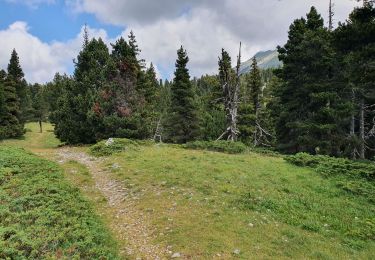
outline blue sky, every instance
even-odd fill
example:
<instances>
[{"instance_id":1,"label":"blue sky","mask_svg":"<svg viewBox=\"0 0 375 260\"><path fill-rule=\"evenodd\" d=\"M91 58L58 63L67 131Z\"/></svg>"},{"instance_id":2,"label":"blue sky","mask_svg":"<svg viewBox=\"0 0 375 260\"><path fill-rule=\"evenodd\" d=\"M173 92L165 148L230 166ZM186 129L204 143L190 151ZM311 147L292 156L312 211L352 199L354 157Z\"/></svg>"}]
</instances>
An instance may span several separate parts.
<instances>
[{"instance_id":1,"label":"blue sky","mask_svg":"<svg viewBox=\"0 0 375 260\"><path fill-rule=\"evenodd\" d=\"M95 15L86 13L75 13L66 5L64 1L57 1L54 3L37 5L33 7L20 1L14 3L4 0L0 0L0 29L6 29L11 24L16 21L26 21L30 28L29 32L34 35L47 42L56 41L66 41L75 37L85 23L95 28L101 28L105 29L109 36L113 38L120 34L124 29L124 27L101 22L96 19Z\"/></svg>"},{"instance_id":2,"label":"blue sky","mask_svg":"<svg viewBox=\"0 0 375 260\"><path fill-rule=\"evenodd\" d=\"M187 49L190 58L189 67L192 76L217 73L217 57L223 47L234 57L238 49L239 41L243 42L243 60L251 58L256 52L272 49L285 43L289 26L293 20L305 15L313 4L323 16L327 18L328 0L267 0L263 1L253 0L104 0L0 0L0 68L6 68L12 48L16 48L28 81L43 83L51 80L56 72L71 74L73 70L73 60L77 55L82 45L82 32L84 24L88 24L90 37L101 37L108 45L119 37L128 35L131 29L135 32L142 51L142 57L148 62L154 62L160 78L172 78L177 49L182 45ZM333 0L335 4L335 22L344 21L358 3L353 0Z\"/></svg>"}]
</instances>

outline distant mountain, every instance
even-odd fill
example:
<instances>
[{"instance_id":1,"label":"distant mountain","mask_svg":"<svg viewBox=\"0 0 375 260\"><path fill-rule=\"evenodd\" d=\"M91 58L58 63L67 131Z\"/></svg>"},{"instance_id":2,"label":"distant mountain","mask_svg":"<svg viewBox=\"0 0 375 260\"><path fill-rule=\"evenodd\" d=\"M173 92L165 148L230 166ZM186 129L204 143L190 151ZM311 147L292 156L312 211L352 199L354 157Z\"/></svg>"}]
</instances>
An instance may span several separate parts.
<instances>
[{"instance_id":1,"label":"distant mountain","mask_svg":"<svg viewBox=\"0 0 375 260\"><path fill-rule=\"evenodd\" d=\"M256 59L257 59L259 68L263 69L276 68L281 67L282 63L278 58L278 54L277 50L268 50L270 51L259 52L255 55ZM251 67L252 59L249 59L249 60L241 64L240 73L240 74L244 74L249 72Z\"/></svg>"}]
</instances>

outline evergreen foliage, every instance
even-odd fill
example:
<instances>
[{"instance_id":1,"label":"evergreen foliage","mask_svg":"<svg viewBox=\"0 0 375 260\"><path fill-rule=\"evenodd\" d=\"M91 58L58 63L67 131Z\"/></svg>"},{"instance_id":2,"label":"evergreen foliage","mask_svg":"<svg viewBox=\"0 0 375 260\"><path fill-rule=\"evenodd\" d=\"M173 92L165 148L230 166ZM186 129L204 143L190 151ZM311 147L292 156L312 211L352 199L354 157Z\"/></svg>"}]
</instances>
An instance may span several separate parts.
<instances>
[{"instance_id":1,"label":"evergreen foliage","mask_svg":"<svg viewBox=\"0 0 375 260\"><path fill-rule=\"evenodd\" d=\"M74 79L67 79L62 95L58 101L58 108L54 113L55 132L57 137L62 141L70 144L79 143L92 143L96 141L96 128L100 125L95 115L95 109L94 102L96 94L101 87L104 81L104 70L107 64L109 57L108 48L101 39L97 40L93 39L83 48L78 56L75 65Z\"/></svg>"},{"instance_id":2,"label":"evergreen foliage","mask_svg":"<svg viewBox=\"0 0 375 260\"><path fill-rule=\"evenodd\" d=\"M209 76L211 75L205 75L196 81L196 87L198 98L199 121L200 123L200 133L199 138L203 140L210 141L216 140L225 130L226 126L226 117L223 104L222 91L219 78L217 75Z\"/></svg>"},{"instance_id":3,"label":"evergreen foliage","mask_svg":"<svg viewBox=\"0 0 375 260\"><path fill-rule=\"evenodd\" d=\"M334 29L331 21L326 29L323 18L313 6L305 18L297 19L290 25L287 44L277 49L283 66L275 71L270 69L262 70L258 68L257 61L254 56L249 74L239 76L228 53L223 48L219 62L219 74L191 79L187 66L189 59L183 47L179 49L173 81L158 82L154 65L147 67L140 57L141 51L132 30L127 39L119 38L112 46L112 53L101 39L89 39L86 27L82 49L75 61L74 77L57 74L54 80L44 86L36 85L27 86L17 53L14 49L8 67L8 73L1 72L0 87L0 113L1 139L23 135L23 125L26 119L42 121L48 119L55 124L55 133L60 140L69 144L91 143L108 138L154 139L177 143L184 143L196 140L210 141L223 138L234 141L238 138L247 145L276 148L280 151L288 153L304 152L342 157L371 158L375 155L375 92L374 88L375 76L375 12L373 1L365 1L363 7L355 8L347 21ZM240 68L241 53L239 53L236 69ZM333 12L331 8L329 17L332 22Z\"/></svg>"},{"instance_id":4,"label":"evergreen foliage","mask_svg":"<svg viewBox=\"0 0 375 260\"><path fill-rule=\"evenodd\" d=\"M28 95L28 90L26 81L24 78L24 73L21 67L18 55L15 49L13 49L9 63L7 68L8 72L8 78L12 81L16 88L16 93L19 100L19 107L20 111L17 116L21 124L25 123L27 119L27 115L29 108L30 110L31 102Z\"/></svg>"},{"instance_id":5,"label":"evergreen foliage","mask_svg":"<svg viewBox=\"0 0 375 260\"><path fill-rule=\"evenodd\" d=\"M220 140L218 141L199 141L189 142L184 145L184 147L188 149L205 150L220 152L232 154L237 154L242 153L247 150L247 146L241 142L231 142Z\"/></svg>"},{"instance_id":6,"label":"evergreen foliage","mask_svg":"<svg viewBox=\"0 0 375 260\"><path fill-rule=\"evenodd\" d=\"M341 73L339 75L339 82L345 90L346 98L350 104L351 112L347 113L352 115L352 122L346 121L346 124L342 126L346 131L348 136L350 134L349 141L347 146L350 150L346 155L356 158L358 156L362 158L370 158L375 154L372 150L375 146L375 123L373 119L375 115L373 108L375 101L375 90L374 86L375 78L375 12L374 3L368 2L364 7L355 9L350 15L347 23L341 24L333 33L335 48L337 53L338 65ZM360 116L363 111L363 117Z\"/></svg>"},{"instance_id":7,"label":"evergreen foliage","mask_svg":"<svg viewBox=\"0 0 375 260\"><path fill-rule=\"evenodd\" d=\"M48 107L46 99L46 88L41 85L37 84L33 84L35 85L30 86L31 98L32 105L29 117L30 122L31 121L37 121L39 124L41 134L43 132L42 123L46 121L47 119L48 111Z\"/></svg>"},{"instance_id":8,"label":"evergreen foliage","mask_svg":"<svg viewBox=\"0 0 375 260\"><path fill-rule=\"evenodd\" d=\"M343 137L339 135L336 122L339 112L336 111L340 105L339 90L332 84L333 60L333 54L330 35L327 29L323 27L324 21L313 6L307 16L307 21L303 18L295 20L290 28L289 35L289 39L286 45L278 48L280 54L279 58L284 63L284 67L279 71L278 76L282 79L282 83L276 94L280 99L280 115L277 122L276 131L280 149L287 152L297 152L304 151L312 153L337 154L340 146L339 141Z\"/></svg>"},{"instance_id":9,"label":"evergreen foliage","mask_svg":"<svg viewBox=\"0 0 375 260\"><path fill-rule=\"evenodd\" d=\"M176 67L174 80L171 89L171 106L169 112L167 126L167 139L174 143L185 143L194 140L199 135L199 127L198 116L195 104L195 95L187 66L189 59L185 50L181 47L177 52L178 57L176 61Z\"/></svg>"},{"instance_id":10,"label":"evergreen foliage","mask_svg":"<svg viewBox=\"0 0 375 260\"><path fill-rule=\"evenodd\" d=\"M19 121L20 115L19 103L19 99L17 95L16 84L14 80L5 73L2 69L0 72L0 139L12 138L21 137L24 133L24 128L23 124Z\"/></svg>"},{"instance_id":11,"label":"evergreen foliage","mask_svg":"<svg viewBox=\"0 0 375 260\"><path fill-rule=\"evenodd\" d=\"M254 142L254 138L256 133L256 128L257 118L259 111L261 107L262 82L261 75L260 71L257 65L256 57L253 57L250 72L246 76L246 86L241 96L241 103L239 107L239 122L238 122L240 134L240 139L245 143L249 144Z\"/></svg>"}]
</instances>

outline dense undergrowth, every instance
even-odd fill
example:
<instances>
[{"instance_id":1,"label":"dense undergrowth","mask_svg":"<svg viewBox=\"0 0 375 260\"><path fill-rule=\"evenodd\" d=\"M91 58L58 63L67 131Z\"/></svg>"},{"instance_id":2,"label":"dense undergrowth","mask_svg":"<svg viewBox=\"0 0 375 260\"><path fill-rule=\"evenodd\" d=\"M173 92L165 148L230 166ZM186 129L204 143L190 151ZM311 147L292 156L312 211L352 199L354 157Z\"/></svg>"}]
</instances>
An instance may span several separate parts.
<instances>
[{"instance_id":1,"label":"dense undergrowth","mask_svg":"<svg viewBox=\"0 0 375 260\"><path fill-rule=\"evenodd\" d=\"M246 151L247 147L246 145L241 142L216 141L193 141L195 142L190 142L182 146L187 149L206 150L220 152L222 152L232 154L237 154Z\"/></svg>"},{"instance_id":2,"label":"dense undergrowth","mask_svg":"<svg viewBox=\"0 0 375 260\"><path fill-rule=\"evenodd\" d=\"M89 149L90 154L100 157L101 156L109 156L116 153L125 152L130 150L134 150L138 149L140 145L141 145L145 146L150 145L155 143L153 141L145 140L133 140L122 138L111 138L107 140L103 140L94 145L92 145Z\"/></svg>"},{"instance_id":3,"label":"dense undergrowth","mask_svg":"<svg viewBox=\"0 0 375 260\"><path fill-rule=\"evenodd\" d=\"M117 259L116 246L110 235L96 215L90 205L79 193L78 189L74 188L64 179L62 171L56 164L39 158L21 149L0 146L0 259Z\"/></svg>"},{"instance_id":4,"label":"dense undergrowth","mask_svg":"<svg viewBox=\"0 0 375 260\"><path fill-rule=\"evenodd\" d=\"M359 195L363 196L371 202L375 203L375 162L355 161L342 158L336 158L319 155L315 156L304 153L298 153L298 154L286 157L285 159L289 162L298 166L305 167L310 167L323 176L335 179L337 182L337 187L341 188L345 191L354 195ZM373 232L373 237L375 240L375 224L374 222Z\"/></svg>"}]
</instances>

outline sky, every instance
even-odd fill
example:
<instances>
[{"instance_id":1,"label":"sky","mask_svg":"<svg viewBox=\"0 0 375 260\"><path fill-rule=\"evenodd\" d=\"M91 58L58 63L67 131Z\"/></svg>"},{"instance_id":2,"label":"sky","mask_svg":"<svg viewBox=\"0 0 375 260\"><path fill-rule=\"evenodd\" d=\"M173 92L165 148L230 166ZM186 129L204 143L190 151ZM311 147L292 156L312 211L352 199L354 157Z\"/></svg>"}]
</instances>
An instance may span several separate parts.
<instances>
[{"instance_id":1,"label":"sky","mask_svg":"<svg viewBox=\"0 0 375 260\"><path fill-rule=\"evenodd\" d=\"M178 49L182 44L187 51L190 59L189 66L191 76L216 73L218 57L223 47L234 57L238 54L239 41L243 44L243 61L247 60L259 51L273 50L278 45L283 45L287 41L288 29L293 20L305 16L311 6L315 6L324 18L328 17L328 0L164 0L4 0L0 0L0 69L6 69L13 47L17 51L27 80L31 83L44 83L52 80L56 72L71 74L74 69L73 59L77 56L82 46L84 25L87 24L90 37L101 37L108 45L120 37L126 37L132 29L142 51L141 55L148 63L152 62L156 66L158 78L172 78ZM334 20L336 27L339 21L344 22L354 7L360 5L354 0L333 0L335 15Z\"/></svg>"}]
</instances>

